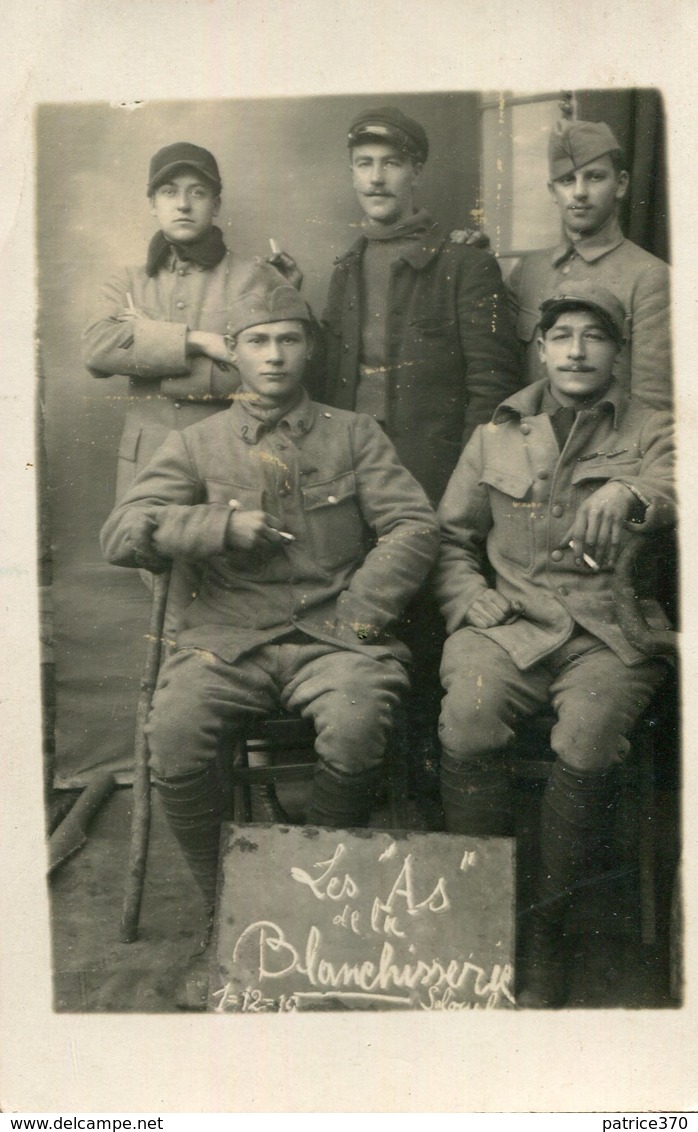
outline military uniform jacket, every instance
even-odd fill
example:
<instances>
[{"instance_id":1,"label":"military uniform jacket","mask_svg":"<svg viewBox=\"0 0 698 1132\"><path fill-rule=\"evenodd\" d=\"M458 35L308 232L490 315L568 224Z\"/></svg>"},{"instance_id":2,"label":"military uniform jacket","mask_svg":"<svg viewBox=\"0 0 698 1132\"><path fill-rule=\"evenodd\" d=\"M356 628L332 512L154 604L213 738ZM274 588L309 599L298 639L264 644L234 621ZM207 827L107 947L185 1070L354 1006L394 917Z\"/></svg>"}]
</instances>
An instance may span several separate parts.
<instances>
[{"instance_id":1,"label":"military uniform jacket","mask_svg":"<svg viewBox=\"0 0 698 1132\"><path fill-rule=\"evenodd\" d=\"M512 315L518 337L526 353L528 381L542 379L545 373L538 357L535 339L540 315L538 306L559 287L581 281L597 283L614 293L622 303L627 313L626 331L627 342L616 363L615 374L622 388L634 397L655 409L672 409L672 360L670 330L670 271L665 263L624 237L616 219L612 218L600 232L575 244L564 242L555 248L526 254L514 268L508 280Z\"/></svg>"},{"instance_id":2,"label":"military uniform jacket","mask_svg":"<svg viewBox=\"0 0 698 1132\"><path fill-rule=\"evenodd\" d=\"M227 334L229 313L232 303L248 290L278 285L285 281L269 264L246 259L229 250L212 270L179 260L175 254L151 277L143 267L127 267L112 276L103 287L94 318L83 334L84 361L94 377L125 375L130 379L125 424L119 447L119 496L130 483L137 469L144 465L170 430L191 424L229 405L232 394L239 388L239 376L234 367L226 371L205 355L186 356L187 329ZM129 293L135 306L145 317L126 322L116 321L127 307Z\"/></svg>"},{"instance_id":3,"label":"military uniform jacket","mask_svg":"<svg viewBox=\"0 0 698 1132\"><path fill-rule=\"evenodd\" d=\"M602 401L579 413L564 448L560 453L548 414L540 412L546 380L524 389L498 407L491 424L479 428L465 449L438 511L442 529L442 550L436 578L437 591L449 634L466 625L466 612L478 594L489 586L484 571L487 559L496 576L495 588L508 600L523 605L523 617L509 625L477 630L503 646L521 670L533 666L567 641L576 623L598 638L629 665L647 659L629 644L616 621L610 569L594 573L587 565L576 565L572 549L560 546L581 503L604 483L616 480L630 485L648 504L643 522L635 528L644 531L673 522L674 515L673 448L670 414L653 411L630 400L614 385ZM664 628L668 623L658 604L647 599L644 614Z\"/></svg>"},{"instance_id":4,"label":"military uniform jacket","mask_svg":"<svg viewBox=\"0 0 698 1132\"><path fill-rule=\"evenodd\" d=\"M437 556L438 534L437 521L422 489L400 463L390 442L372 418L316 405L306 397L269 433L236 402L229 410L170 436L108 519L102 531L103 554L114 564L159 570L178 557L202 565L199 594L184 613L178 644L210 649L227 662L296 628L321 641L360 651L367 647L408 660L408 650L390 635L390 627L421 584ZM262 509L275 516L296 541L249 551L226 548L231 498L244 510Z\"/></svg>"},{"instance_id":5,"label":"military uniform jacket","mask_svg":"<svg viewBox=\"0 0 698 1132\"><path fill-rule=\"evenodd\" d=\"M476 425L489 420L499 401L521 386L517 346L508 315L505 290L495 257L483 250L452 242L437 224L402 254L392 268L387 305L387 414L385 426L403 463L416 476L434 504L439 501L463 447ZM361 258L367 239L361 236L335 263L323 319L326 331L328 381L324 398L332 404L351 410L355 404L361 349Z\"/></svg>"}]
</instances>

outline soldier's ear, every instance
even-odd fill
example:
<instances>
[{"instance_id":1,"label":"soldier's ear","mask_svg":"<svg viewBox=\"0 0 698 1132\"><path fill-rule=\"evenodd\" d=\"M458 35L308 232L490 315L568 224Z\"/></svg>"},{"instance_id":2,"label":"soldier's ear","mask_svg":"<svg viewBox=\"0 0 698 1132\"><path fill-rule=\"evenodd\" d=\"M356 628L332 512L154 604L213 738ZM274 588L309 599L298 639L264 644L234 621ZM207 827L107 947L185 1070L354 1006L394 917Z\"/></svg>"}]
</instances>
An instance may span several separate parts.
<instances>
[{"instance_id":1,"label":"soldier's ear","mask_svg":"<svg viewBox=\"0 0 698 1132\"><path fill-rule=\"evenodd\" d=\"M539 358L542 363L546 362L545 338L542 332L539 332L536 338L536 346Z\"/></svg>"}]
</instances>

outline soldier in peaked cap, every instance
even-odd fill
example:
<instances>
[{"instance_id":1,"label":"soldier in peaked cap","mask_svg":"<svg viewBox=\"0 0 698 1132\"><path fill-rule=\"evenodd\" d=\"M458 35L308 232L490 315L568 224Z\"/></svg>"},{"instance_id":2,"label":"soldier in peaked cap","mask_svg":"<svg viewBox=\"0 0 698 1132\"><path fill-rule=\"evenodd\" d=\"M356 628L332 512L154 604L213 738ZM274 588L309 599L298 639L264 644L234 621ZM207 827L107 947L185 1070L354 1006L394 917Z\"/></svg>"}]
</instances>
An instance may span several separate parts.
<instances>
[{"instance_id":1,"label":"soldier in peaked cap","mask_svg":"<svg viewBox=\"0 0 698 1132\"><path fill-rule=\"evenodd\" d=\"M524 988L516 1002L534 1008L561 1006L566 998L568 973L563 921L576 893L614 867L608 856L620 764L629 752L628 736L667 671L663 660L649 659L624 637L616 616L611 579L620 549L633 528L641 532L672 523L674 511L673 448L670 413L652 409L627 396L612 373L626 330L626 312L618 297L595 281L568 282L545 297L538 312L537 347L547 376L501 403L489 425L478 428L463 453L438 510L443 540L435 582L449 634L441 666L445 696L440 720L442 791L447 829L453 833L511 835L513 831L507 756L518 722L549 704L557 716L550 742L556 758L541 806L540 871L530 913ZM647 600L644 612L654 626L667 626L660 604Z\"/></svg>"},{"instance_id":2,"label":"soldier in peaked cap","mask_svg":"<svg viewBox=\"0 0 698 1132\"><path fill-rule=\"evenodd\" d=\"M125 268L108 279L83 338L85 363L93 376L103 378L121 374L130 378L126 417L119 448L116 497L120 497L171 430L183 428L228 406L239 382L225 342L230 306L240 295L256 286L263 288L286 281L267 263L245 259L225 246L221 230L213 223L221 207L221 177L215 157L208 150L188 142L176 142L157 151L150 161L146 192L158 229L150 242L145 265Z\"/></svg>"},{"instance_id":3,"label":"soldier in peaked cap","mask_svg":"<svg viewBox=\"0 0 698 1132\"><path fill-rule=\"evenodd\" d=\"M624 237L618 222L618 206L628 190L628 175L619 143L606 122L559 121L549 137L549 190L561 213L562 239L555 248L525 254L507 280L517 334L526 352L528 376L532 382L543 374L536 344L540 301L558 286L590 280L613 290L623 302L628 320L626 344L618 357L616 371L619 382L632 396L655 408L670 408L672 403L672 374L670 332L670 275L668 265Z\"/></svg>"},{"instance_id":4,"label":"soldier in peaked cap","mask_svg":"<svg viewBox=\"0 0 698 1132\"><path fill-rule=\"evenodd\" d=\"M169 436L107 520L101 535L104 554L113 564L159 571L182 556L202 567L198 595L183 613L174 651L162 667L147 728L154 775L166 814L210 910L213 902L220 823L225 801L217 759L218 740L251 713L260 716L286 707L314 720L318 761L307 818L310 824L344 828L367 824L395 707L406 690L408 651L392 634L392 626L433 565L438 547L437 521L422 489L400 463L384 431L369 417L312 403L301 384L311 349L309 309L293 286L283 285L269 292L251 291L229 308L230 354L240 373L241 388L229 410Z\"/></svg>"},{"instance_id":5,"label":"soldier in peaked cap","mask_svg":"<svg viewBox=\"0 0 698 1132\"><path fill-rule=\"evenodd\" d=\"M424 164L429 157L429 140L421 124L394 106L363 109L351 122L346 136L353 186L364 218L359 237L335 262L323 318L327 359L324 399L339 407L367 413L377 421L393 441L401 460L423 486L434 506L439 502L463 445L477 425L488 420L499 401L521 386L518 350L507 310L506 291L496 259L481 247L456 243L424 207L417 207L415 196ZM439 787L435 777L419 768L438 763L435 725L440 697L438 669L443 643L443 626L430 593L423 593L410 608L402 629L418 660L414 675L409 724L412 751L418 751L417 794Z\"/></svg>"}]
</instances>

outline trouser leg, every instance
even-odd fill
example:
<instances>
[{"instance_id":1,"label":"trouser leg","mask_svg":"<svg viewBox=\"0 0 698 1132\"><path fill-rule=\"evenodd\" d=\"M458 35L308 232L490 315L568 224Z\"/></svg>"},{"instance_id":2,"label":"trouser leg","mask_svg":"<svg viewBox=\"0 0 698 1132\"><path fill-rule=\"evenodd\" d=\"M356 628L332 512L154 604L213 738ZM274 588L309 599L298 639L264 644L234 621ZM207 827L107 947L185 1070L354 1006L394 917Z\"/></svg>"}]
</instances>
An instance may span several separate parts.
<instances>
[{"instance_id":1,"label":"trouser leg","mask_svg":"<svg viewBox=\"0 0 698 1132\"><path fill-rule=\"evenodd\" d=\"M520 998L522 1005L541 1007L561 1005L566 995L562 934L567 911L584 890L603 880L608 868L614 829L620 764L630 748L628 735L664 676L664 665L655 661L629 668L591 636L579 634L549 662L556 673L550 693L558 720L551 734L551 745L557 757L542 800L540 830L540 863L531 916L531 935L526 989Z\"/></svg>"},{"instance_id":2,"label":"trouser leg","mask_svg":"<svg viewBox=\"0 0 698 1132\"><path fill-rule=\"evenodd\" d=\"M225 817L227 797L218 757L219 747L223 734L232 747L236 724L242 715L267 713L279 701L272 681L261 669L248 663L233 667L209 653L191 648L174 652L163 664L147 729L154 785L160 797L166 818L210 912L214 901L219 850L220 826Z\"/></svg>"},{"instance_id":3,"label":"trouser leg","mask_svg":"<svg viewBox=\"0 0 698 1132\"><path fill-rule=\"evenodd\" d=\"M514 737L517 722L546 702L550 676L540 667L524 674L516 667L506 651L488 638L470 629L456 631L446 642L441 669L442 684L445 690L439 726L442 747L441 770L441 789L447 831L457 833L510 835L513 827L511 784L504 757Z\"/></svg>"},{"instance_id":4,"label":"trouser leg","mask_svg":"<svg viewBox=\"0 0 698 1132\"><path fill-rule=\"evenodd\" d=\"M316 646L301 646L286 669L283 701L287 707L313 719L316 730L316 748L319 758L307 815L307 822L338 828L348 828L366 825L373 809L385 752L396 710L409 685L405 670L399 662L390 657L375 657L367 646L366 652L338 651Z\"/></svg>"}]
</instances>

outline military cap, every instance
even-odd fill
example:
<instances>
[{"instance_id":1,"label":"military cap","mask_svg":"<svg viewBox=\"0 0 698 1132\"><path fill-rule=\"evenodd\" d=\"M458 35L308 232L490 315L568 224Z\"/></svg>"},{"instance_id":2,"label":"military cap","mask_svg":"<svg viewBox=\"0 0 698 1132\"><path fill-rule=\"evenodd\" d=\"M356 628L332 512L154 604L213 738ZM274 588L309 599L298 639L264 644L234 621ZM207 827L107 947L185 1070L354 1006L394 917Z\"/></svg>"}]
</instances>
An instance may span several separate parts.
<instances>
[{"instance_id":1,"label":"military cap","mask_svg":"<svg viewBox=\"0 0 698 1132\"><path fill-rule=\"evenodd\" d=\"M309 308L297 290L293 286L285 284L265 292L251 291L242 295L232 304L226 330L227 334L233 337L244 330L258 325L282 321L295 320L310 321L312 316Z\"/></svg>"},{"instance_id":2,"label":"military cap","mask_svg":"<svg viewBox=\"0 0 698 1132\"><path fill-rule=\"evenodd\" d=\"M361 112L351 123L348 135L348 144L350 148L374 140L389 143L406 152L421 163L427 160L429 149L427 134L419 123L403 114L399 109L392 107L382 107Z\"/></svg>"},{"instance_id":3,"label":"military cap","mask_svg":"<svg viewBox=\"0 0 698 1132\"><path fill-rule=\"evenodd\" d=\"M626 312L624 306L614 293L597 283L585 281L572 284L562 285L549 297L540 304L540 330L544 333L551 328L559 314L566 310L573 310L581 307L590 309L596 313L619 344L623 342L626 336Z\"/></svg>"},{"instance_id":4,"label":"military cap","mask_svg":"<svg viewBox=\"0 0 698 1132\"><path fill-rule=\"evenodd\" d=\"M608 125L602 122L593 122L577 120L559 120L550 133L548 151L550 180L555 180L614 150L620 150L621 146Z\"/></svg>"},{"instance_id":5,"label":"military cap","mask_svg":"<svg viewBox=\"0 0 698 1132\"><path fill-rule=\"evenodd\" d=\"M150 164L147 191L148 197L179 168L185 166L194 169L206 178L212 185L216 194L220 193L222 186L218 165L214 157L208 150L188 142L177 142L160 149L152 158Z\"/></svg>"}]
</instances>

